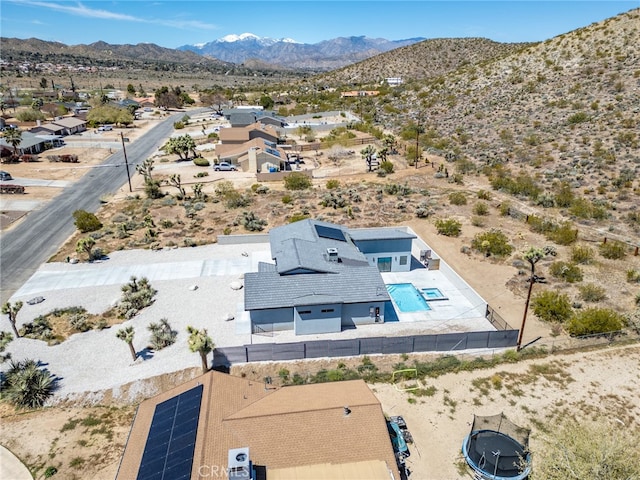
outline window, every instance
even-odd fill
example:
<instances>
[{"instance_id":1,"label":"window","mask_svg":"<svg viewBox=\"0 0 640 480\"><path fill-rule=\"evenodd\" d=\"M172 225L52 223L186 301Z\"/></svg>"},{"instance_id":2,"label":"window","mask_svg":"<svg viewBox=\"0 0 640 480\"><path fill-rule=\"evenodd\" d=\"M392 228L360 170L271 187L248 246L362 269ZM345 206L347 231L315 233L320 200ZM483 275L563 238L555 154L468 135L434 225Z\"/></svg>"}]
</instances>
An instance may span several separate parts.
<instances>
[{"instance_id":1,"label":"window","mask_svg":"<svg viewBox=\"0 0 640 480\"><path fill-rule=\"evenodd\" d=\"M407 265L407 261L408 257L406 256L400 256L399 266L400 265Z\"/></svg>"},{"instance_id":2,"label":"window","mask_svg":"<svg viewBox=\"0 0 640 480\"><path fill-rule=\"evenodd\" d=\"M298 312L300 315L307 314L311 314L311 310L302 310Z\"/></svg>"},{"instance_id":3,"label":"window","mask_svg":"<svg viewBox=\"0 0 640 480\"><path fill-rule=\"evenodd\" d=\"M322 309L321 312L323 313L327 313L334 312L334 309L332 308L330 309Z\"/></svg>"}]
</instances>

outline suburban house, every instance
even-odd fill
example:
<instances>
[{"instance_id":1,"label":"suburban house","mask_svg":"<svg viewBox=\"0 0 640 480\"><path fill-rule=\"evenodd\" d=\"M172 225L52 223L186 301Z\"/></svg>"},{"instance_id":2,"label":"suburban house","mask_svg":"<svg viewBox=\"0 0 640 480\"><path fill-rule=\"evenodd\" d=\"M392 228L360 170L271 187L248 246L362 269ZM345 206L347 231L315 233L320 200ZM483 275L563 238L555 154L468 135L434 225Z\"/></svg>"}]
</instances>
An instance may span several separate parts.
<instances>
[{"instance_id":1,"label":"suburban house","mask_svg":"<svg viewBox=\"0 0 640 480\"><path fill-rule=\"evenodd\" d=\"M17 148L18 155L33 154L39 153L45 150L45 146L46 140L30 132L23 131L21 141ZM2 157L12 155L14 151L13 146L7 142L4 137L0 139L0 150L2 150Z\"/></svg>"},{"instance_id":2,"label":"suburban house","mask_svg":"<svg viewBox=\"0 0 640 480\"><path fill-rule=\"evenodd\" d=\"M365 91L361 90L359 91L349 91L341 92L341 97L362 97L377 96L379 93L379 91Z\"/></svg>"},{"instance_id":3,"label":"suburban house","mask_svg":"<svg viewBox=\"0 0 640 480\"><path fill-rule=\"evenodd\" d=\"M256 138L261 138L270 142L277 143L279 135L276 129L272 126L263 124L258 121L247 126L239 127L224 128L219 131L220 142L223 144L242 144Z\"/></svg>"},{"instance_id":4,"label":"suburban house","mask_svg":"<svg viewBox=\"0 0 640 480\"><path fill-rule=\"evenodd\" d=\"M56 117L56 119L50 122L37 125L29 130L31 133L47 135L61 135L65 136L81 132L86 130L87 121L76 117Z\"/></svg>"},{"instance_id":5,"label":"suburban house","mask_svg":"<svg viewBox=\"0 0 640 480\"><path fill-rule=\"evenodd\" d=\"M335 224L308 219L272 229L269 233L271 255L275 263L259 262L258 271L244 274L244 309L249 313L252 330L284 330L293 329L296 335L336 332L361 324L384 322L385 303L391 300L380 272L401 272L411 270L411 243L416 236L399 229L351 229Z\"/></svg>"},{"instance_id":6,"label":"suburban house","mask_svg":"<svg viewBox=\"0 0 640 480\"><path fill-rule=\"evenodd\" d=\"M400 480L400 475L381 405L364 381L359 380L281 387L213 371L142 402L138 408L115 480L133 480L227 478L231 480L306 480L322 478L364 480Z\"/></svg>"},{"instance_id":7,"label":"suburban house","mask_svg":"<svg viewBox=\"0 0 640 480\"><path fill-rule=\"evenodd\" d=\"M258 122L280 128L285 127L287 123L284 119L278 116L273 111L266 111L260 108L236 108L223 110L223 114L226 119L230 121L231 127L244 127Z\"/></svg>"},{"instance_id":8,"label":"suburban house","mask_svg":"<svg viewBox=\"0 0 640 480\"><path fill-rule=\"evenodd\" d=\"M229 162L239 166L243 171L252 172L268 172L272 169L281 170L287 170L288 156L286 151L281 148L274 142L260 138L256 138L242 144L218 144L216 147L216 153L219 160Z\"/></svg>"}]
</instances>

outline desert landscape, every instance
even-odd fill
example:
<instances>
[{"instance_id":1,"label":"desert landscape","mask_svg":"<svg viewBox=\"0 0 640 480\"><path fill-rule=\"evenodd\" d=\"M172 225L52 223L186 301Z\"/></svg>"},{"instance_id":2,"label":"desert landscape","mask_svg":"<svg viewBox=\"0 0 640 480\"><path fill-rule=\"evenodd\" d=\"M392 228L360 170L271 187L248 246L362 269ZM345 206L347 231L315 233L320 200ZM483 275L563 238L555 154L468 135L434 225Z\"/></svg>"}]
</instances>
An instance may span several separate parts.
<instances>
[{"instance_id":1,"label":"desert landscape","mask_svg":"<svg viewBox=\"0 0 640 480\"><path fill-rule=\"evenodd\" d=\"M251 258L255 252L217 243L220 236L256 234L307 217L354 227L409 226L514 329L523 328L523 350L468 351L454 357L425 353L231 365L229 374L284 386L300 379L311 382L331 370L334 379L371 371L376 375L364 375L387 416L402 415L414 439L406 463L414 480L474 479L459 450L475 415L504 414L515 423L530 430L536 478L535 461L545 455L561 427L573 421L602 428L614 441L640 438L640 303L638 110L640 9L539 43L500 44L482 39L441 39L422 42L321 75L251 73L249 63L227 77L229 65L178 66L175 76L151 71L148 92L171 81L187 83L195 105L149 111L126 127L116 124L111 132L91 128L33 162L3 163L1 168L26 188L25 195L0 195L0 227L4 235L85 175L94 175L102 162L122 148L121 135L135 142L170 113L183 116L171 136L189 135L197 142L197 153L211 165L200 166L159 149L150 158L161 194L151 199L146 178L132 170L132 191L124 184L102 198L95 214L101 226L90 233L76 231L37 273L99 270L154 263L153 254L196 263L203 258ZM138 402L201 375L197 355L188 350L184 323L208 328L213 341L224 336L218 324L229 322L243 292L229 292L229 284L243 279L236 271L216 278L194 277L153 282L158 291L154 302L128 321L114 312L121 285L114 284L22 293L11 298L12 302L44 295L40 303L25 306L16 317L20 329L57 310L86 308L88 328L73 327L68 312L57 318L51 339L19 338L7 344L5 350L17 360L26 355L44 361L43 367L65 363L57 372L61 386L40 409L16 408L7 401L0 402L1 443L25 463L35 478L114 479ZM281 115L306 112L322 119L323 110L349 112L360 120L330 131L288 130L287 141L295 148L325 140L324 147L301 151L302 169L313 171L310 183L299 189L282 180L258 181L254 172L214 171L216 132L229 124L209 111L214 94L231 105L256 104L268 98ZM620 325L614 333L581 335L572 330L572 320L593 311L605 312ZM175 345L163 351L151 349L147 326L163 317L180 326ZM395 386L388 379L392 371L427 363L450 362L450 367ZM103 79L119 86L144 81L143 64L122 62L132 69L110 69ZM115 329L136 326L139 355L133 362ZM366 151L383 151L392 168L367 171ZM20 72L3 71L3 79L37 92ZM402 75L406 81L395 87L376 83L380 75ZM48 154L79 156L76 165L48 161ZM376 96L340 97L340 90L377 90ZM4 123L33 126L17 120L16 109L3 108ZM78 245L89 236L95 242L93 262ZM84 72L75 79L92 86L101 78ZM44 55L50 45L31 42L30 47ZM86 367L74 372L70 351ZM536 248L535 278L527 253ZM247 215L257 220L263 229L248 228ZM11 332L10 322L2 315L0 329ZM25 47L11 41L12 55ZM82 59L93 58L94 53L86 47ZM33 109L26 99L17 111ZM627 458L640 457L639 450L630 450ZM209 292L216 292L214 315ZM504 236L503 253L494 250ZM114 88L117 98L131 94ZM629 478L640 479L637 468Z\"/></svg>"}]
</instances>

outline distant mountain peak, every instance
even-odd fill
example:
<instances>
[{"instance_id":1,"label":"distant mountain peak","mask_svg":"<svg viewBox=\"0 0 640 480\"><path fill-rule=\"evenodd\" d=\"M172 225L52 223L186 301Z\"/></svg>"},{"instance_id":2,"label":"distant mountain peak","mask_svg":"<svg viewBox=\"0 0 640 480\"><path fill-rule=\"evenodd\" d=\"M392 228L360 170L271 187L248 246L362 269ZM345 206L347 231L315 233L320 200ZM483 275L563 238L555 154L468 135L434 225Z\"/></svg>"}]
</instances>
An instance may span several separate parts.
<instances>
[{"instance_id":1,"label":"distant mountain peak","mask_svg":"<svg viewBox=\"0 0 640 480\"><path fill-rule=\"evenodd\" d=\"M234 42L246 40L250 39L255 40L259 40L262 38L252 33L243 33L239 35L234 34L230 34L218 39L218 42Z\"/></svg>"}]
</instances>

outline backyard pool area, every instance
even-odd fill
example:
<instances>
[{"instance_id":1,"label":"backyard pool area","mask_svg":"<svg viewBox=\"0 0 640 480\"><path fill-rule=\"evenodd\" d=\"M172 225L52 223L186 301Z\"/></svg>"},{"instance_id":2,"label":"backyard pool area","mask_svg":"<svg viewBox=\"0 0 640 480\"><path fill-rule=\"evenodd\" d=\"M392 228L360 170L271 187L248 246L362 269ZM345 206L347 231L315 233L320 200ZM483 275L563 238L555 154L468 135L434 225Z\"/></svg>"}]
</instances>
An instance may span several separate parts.
<instances>
[{"instance_id":1,"label":"backyard pool area","mask_svg":"<svg viewBox=\"0 0 640 480\"><path fill-rule=\"evenodd\" d=\"M431 309L423 296L412 283L401 283L397 284L386 284L387 290L397 308L402 312L412 312L427 311Z\"/></svg>"}]
</instances>

